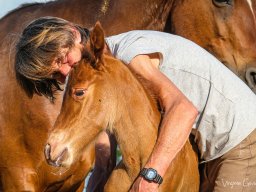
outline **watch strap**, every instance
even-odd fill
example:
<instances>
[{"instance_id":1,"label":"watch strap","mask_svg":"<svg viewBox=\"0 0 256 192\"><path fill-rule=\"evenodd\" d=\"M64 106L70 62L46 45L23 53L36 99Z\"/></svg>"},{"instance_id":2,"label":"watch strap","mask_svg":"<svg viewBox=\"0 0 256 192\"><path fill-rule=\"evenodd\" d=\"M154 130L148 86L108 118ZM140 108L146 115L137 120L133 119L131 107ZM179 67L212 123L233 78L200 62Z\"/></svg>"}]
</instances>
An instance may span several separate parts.
<instances>
[{"instance_id":1,"label":"watch strap","mask_svg":"<svg viewBox=\"0 0 256 192\"><path fill-rule=\"evenodd\" d=\"M154 179L154 182L160 184L163 182L163 179L158 173Z\"/></svg>"},{"instance_id":2,"label":"watch strap","mask_svg":"<svg viewBox=\"0 0 256 192\"><path fill-rule=\"evenodd\" d=\"M145 176L146 174L148 169L147 168L143 168L140 172L140 175Z\"/></svg>"}]
</instances>

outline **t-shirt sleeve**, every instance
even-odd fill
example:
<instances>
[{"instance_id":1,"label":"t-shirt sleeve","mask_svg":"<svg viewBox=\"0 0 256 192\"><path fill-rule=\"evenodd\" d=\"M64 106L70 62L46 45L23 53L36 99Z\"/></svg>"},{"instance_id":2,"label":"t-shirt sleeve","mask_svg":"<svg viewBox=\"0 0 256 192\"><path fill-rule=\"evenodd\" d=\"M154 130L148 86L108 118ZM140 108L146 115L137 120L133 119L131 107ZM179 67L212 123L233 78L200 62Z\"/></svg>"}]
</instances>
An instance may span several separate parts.
<instances>
[{"instance_id":1,"label":"t-shirt sleeve","mask_svg":"<svg viewBox=\"0 0 256 192\"><path fill-rule=\"evenodd\" d=\"M152 43L150 39L145 38L142 36L138 35L138 34L134 36L133 34L131 35L128 34L128 35L120 37L119 37L118 41L116 38L110 39L108 39L108 44L112 53L116 58L121 60L122 61L126 64L129 64L133 58L137 56L137 55L155 53L160 51L156 49Z\"/></svg>"}]
</instances>

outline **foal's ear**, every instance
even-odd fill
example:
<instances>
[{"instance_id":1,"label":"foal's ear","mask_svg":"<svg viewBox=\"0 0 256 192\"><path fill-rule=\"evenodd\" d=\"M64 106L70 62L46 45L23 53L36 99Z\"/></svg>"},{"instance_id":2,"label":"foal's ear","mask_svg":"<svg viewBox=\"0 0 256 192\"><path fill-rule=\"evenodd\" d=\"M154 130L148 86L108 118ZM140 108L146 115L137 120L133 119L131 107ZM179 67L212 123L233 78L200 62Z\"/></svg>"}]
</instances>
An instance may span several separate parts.
<instances>
[{"instance_id":1,"label":"foal's ear","mask_svg":"<svg viewBox=\"0 0 256 192\"><path fill-rule=\"evenodd\" d=\"M105 44L105 38L103 29L99 21L97 21L95 25L90 34L90 37L91 47L97 61L102 56Z\"/></svg>"}]
</instances>

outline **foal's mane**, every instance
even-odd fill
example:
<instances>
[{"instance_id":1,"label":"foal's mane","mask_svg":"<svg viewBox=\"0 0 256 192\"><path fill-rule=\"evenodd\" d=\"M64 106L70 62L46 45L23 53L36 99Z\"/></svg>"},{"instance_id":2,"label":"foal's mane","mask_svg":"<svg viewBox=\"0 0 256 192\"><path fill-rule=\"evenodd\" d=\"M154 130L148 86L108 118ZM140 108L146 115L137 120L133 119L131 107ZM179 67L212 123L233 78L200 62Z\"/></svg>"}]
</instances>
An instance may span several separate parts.
<instances>
[{"instance_id":1,"label":"foal's mane","mask_svg":"<svg viewBox=\"0 0 256 192\"><path fill-rule=\"evenodd\" d=\"M153 91L151 84L142 77L136 75L136 77L142 85L147 93L148 93L150 97L157 106L159 111L161 111L161 108L159 103L157 94L154 92Z\"/></svg>"},{"instance_id":2,"label":"foal's mane","mask_svg":"<svg viewBox=\"0 0 256 192\"><path fill-rule=\"evenodd\" d=\"M151 83L143 77L127 66L127 64L126 64L121 61L123 65L124 65L130 70L132 74L140 83L146 92L152 100L156 106L157 106L159 111L161 111L161 107L159 102L158 99L157 93L154 92Z\"/></svg>"}]
</instances>

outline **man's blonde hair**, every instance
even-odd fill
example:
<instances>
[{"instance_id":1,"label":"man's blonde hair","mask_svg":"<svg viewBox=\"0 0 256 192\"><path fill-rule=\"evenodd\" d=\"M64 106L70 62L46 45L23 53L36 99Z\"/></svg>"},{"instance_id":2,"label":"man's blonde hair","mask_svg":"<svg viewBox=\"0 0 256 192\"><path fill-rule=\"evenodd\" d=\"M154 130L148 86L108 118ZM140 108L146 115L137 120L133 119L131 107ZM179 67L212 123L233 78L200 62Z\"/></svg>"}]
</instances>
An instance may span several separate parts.
<instances>
[{"instance_id":1,"label":"man's blonde hair","mask_svg":"<svg viewBox=\"0 0 256 192\"><path fill-rule=\"evenodd\" d=\"M35 93L40 95L44 95L53 100L54 98L54 92L57 90L61 90L59 84L56 79L51 78L53 71L52 64L55 58L59 56L62 48L73 48L75 40L74 28L78 29L82 33L84 32L82 28L75 24L60 18L54 17L42 17L31 22L24 30L21 36L19 41L16 46L15 69L16 73L16 77L19 83L24 89L29 96L31 96ZM82 37L86 37L86 34L81 34Z\"/></svg>"}]
</instances>

